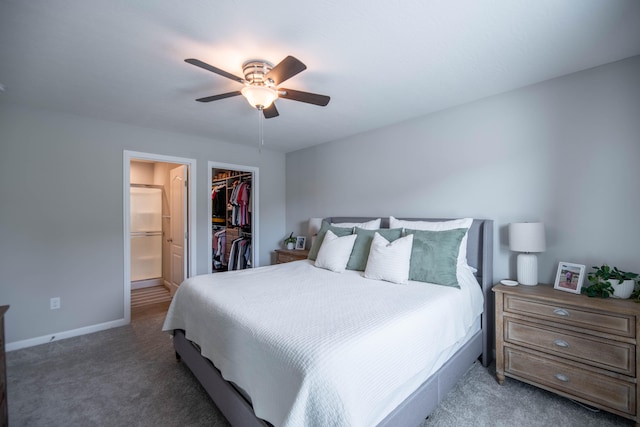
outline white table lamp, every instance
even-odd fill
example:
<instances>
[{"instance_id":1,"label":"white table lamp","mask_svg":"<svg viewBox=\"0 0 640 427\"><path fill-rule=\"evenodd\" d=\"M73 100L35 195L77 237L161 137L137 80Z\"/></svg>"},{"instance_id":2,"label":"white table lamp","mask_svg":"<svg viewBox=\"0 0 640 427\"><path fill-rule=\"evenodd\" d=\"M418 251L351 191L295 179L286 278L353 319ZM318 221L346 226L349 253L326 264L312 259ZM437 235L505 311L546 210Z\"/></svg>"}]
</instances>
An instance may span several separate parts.
<instances>
[{"instance_id":1,"label":"white table lamp","mask_svg":"<svg viewBox=\"0 0 640 427\"><path fill-rule=\"evenodd\" d=\"M509 224L509 247L511 251L521 252L517 258L517 279L520 284L533 286L538 284L538 269L536 252L544 252L546 249L546 242L544 228L544 224L540 222L530 223L513 223Z\"/></svg>"}]
</instances>

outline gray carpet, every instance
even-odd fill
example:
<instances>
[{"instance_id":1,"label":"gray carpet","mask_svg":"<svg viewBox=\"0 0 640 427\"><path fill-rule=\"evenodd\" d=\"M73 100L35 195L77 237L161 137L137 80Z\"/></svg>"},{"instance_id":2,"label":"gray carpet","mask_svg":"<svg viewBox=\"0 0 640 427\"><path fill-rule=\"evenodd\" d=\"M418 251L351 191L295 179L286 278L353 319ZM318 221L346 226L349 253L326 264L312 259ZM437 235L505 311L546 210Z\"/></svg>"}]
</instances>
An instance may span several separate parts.
<instances>
[{"instance_id":1,"label":"gray carpet","mask_svg":"<svg viewBox=\"0 0 640 427\"><path fill-rule=\"evenodd\" d=\"M164 317L156 314L137 320L132 325L7 353L9 423L13 426L229 426L185 365L176 363L169 336L159 331ZM604 412L594 413L570 401L511 379L501 386L495 381L492 368L487 369L476 363L425 423L422 427L507 426L619 426L633 425L631 421Z\"/></svg>"}]
</instances>

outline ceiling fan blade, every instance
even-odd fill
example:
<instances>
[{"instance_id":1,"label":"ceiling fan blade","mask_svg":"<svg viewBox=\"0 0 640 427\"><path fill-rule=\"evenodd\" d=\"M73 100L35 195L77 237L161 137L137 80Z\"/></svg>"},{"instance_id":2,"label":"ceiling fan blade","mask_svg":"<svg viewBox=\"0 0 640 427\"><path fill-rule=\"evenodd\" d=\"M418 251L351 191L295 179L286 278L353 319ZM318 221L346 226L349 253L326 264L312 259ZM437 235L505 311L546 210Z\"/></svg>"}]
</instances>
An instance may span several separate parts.
<instances>
[{"instance_id":1,"label":"ceiling fan blade","mask_svg":"<svg viewBox=\"0 0 640 427\"><path fill-rule=\"evenodd\" d=\"M305 92L282 88L278 88L278 97L291 100L303 102L320 106L326 106L330 100L329 96L312 93Z\"/></svg>"},{"instance_id":2,"label":"ceiling fan blade","mask_svg":"<svg viewBox=\"0 0 640 427\"><path fill-rule=\"evenodd\" d=\"M230 92L217 95L210 96L202 98L196 99L196 101L201 102L209 102L223 99L235 96L241 95L241 91L232 91L234 92Z\"/></svg>"},{"instance_id":3,"label":"ceiling fan blade","mask_svg":"<svg viewBox=\"0 0 640 427\"><path fill-rule=\"evenodd\" d=\"M275 103L272 103L270 107L267 108L262 110L263 114L266 119L273 118L279 116L279 114L275 105Z\"/></svg>"},{"instance_id":4,"label":"ceiling fan blade","mask_svg":"<svg viewBox=\"0 0 640 427\"><path fill-rule=\"evenodd\" d=\"M216 67L212 66L197 59L190 58L185 60L185 62L189 63L222 76L241 83L245 83L244 79L229 73Z\"/></svg>"},{"instance_id":5,"label":"ceiling fan blade","mask_svg":"<svg viewBox=\"0 0 640 427\"><path fill-rule=\"evenodd\" d=\"M269 79L273 80L275 87L281 83L303 71L308 67L304 64L293 56L288 56L275 66L270 72L265 75L265 80Z\"/></svg>"}]
</instances>

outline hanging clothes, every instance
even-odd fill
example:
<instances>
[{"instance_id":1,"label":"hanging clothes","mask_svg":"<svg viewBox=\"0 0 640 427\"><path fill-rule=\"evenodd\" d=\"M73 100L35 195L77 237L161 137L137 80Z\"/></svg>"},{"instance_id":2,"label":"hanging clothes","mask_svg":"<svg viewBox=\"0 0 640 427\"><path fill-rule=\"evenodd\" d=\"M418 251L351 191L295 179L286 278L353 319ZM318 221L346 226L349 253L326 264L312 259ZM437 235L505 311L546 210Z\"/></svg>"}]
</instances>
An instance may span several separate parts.
<instances>
[{"instance_id":1,"label":"hanging clothes","mask_svg":"<svg viewBox=\"0 0 640 427\"><path fill-rule=\"evenodd\" d=\"M249 268L251 267L250 261L251 257L251 239L247 237L241 237L232 241L228 264L228 270L239 270Z\"/></svg>"},{"instance_id":2,"label":"hanging clothes","mask_svg":"<svg viewBox=\"0 0 640 427\"><path fill-rule=\"evenodd\" d=\"M212 226L212 271L238 270L252 267L251 221L252 217L251 211L252 195L251 187L252 177L251 173L214 169L211 194L212 200L211 216Z\"/></svg>"},{"instance_id":3,"label":"hanging clothes","mask_svg":"<svg viewBox=\"0 0 640 427\"><path fill-rule=\"evenodd\" d=\"M226 229L221 229L223 230L218 231L213 234L212 245L213 253L212 258L213 268L216 270L223 270L227 265L227 261L225 257L226 245Z\"/></svg>"},{"instance_id":4,"label":"hanging clothes","mask_svg":"<svg viewBox=\"0 0 640 427\"><path fill-rule=\"evenodd\" d=\"M229 203L232 207L231 224L234 226L245 226L250 225L249 211L250 195L250 187L248 183L244 181L236 181L229 197Z\"/></svg>"},{"instance_id":5,"label":"hanging clothes","mask_svg":"<svg viewBox=\"0 0 640 427\"><path fill-rule=\"evenodd\" d=\"M221 184L212 188L212 222L218 224L225 224L226 204L225 195L226 189L226 184Z\"/></svg>"}]
</instances>

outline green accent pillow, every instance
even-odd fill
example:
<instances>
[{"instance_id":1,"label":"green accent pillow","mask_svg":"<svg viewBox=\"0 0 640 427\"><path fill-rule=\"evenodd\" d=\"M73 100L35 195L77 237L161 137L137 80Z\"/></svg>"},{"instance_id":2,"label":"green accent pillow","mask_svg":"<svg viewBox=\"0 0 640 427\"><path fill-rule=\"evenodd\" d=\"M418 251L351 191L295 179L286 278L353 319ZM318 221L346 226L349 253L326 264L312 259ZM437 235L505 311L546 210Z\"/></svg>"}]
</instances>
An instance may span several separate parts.
<instances>
[{"instance_id":1,"label":"green accent pillow","mask_svg":"<svg viewBox=\"0 0 640 427\"><path fill-rule=\"evenodd\" d=\"M410 265L409 280L419 281L460 288L456 274L459 249L462 240L467 232L466 227L452 230L440 231L416 230L405 229L405 234L414 234Z\"/></svg>"},{"instance_id":2,"label":"green accent pillow","mask_svg":"<svg viewBox=\"0 0 640 427\"><path fill-rule=\"evenodd\" d=\"M357 227L355 229L357 237L350 256L346 269L351 270L364 271L366 267L372 241L375 233L378 232L383 237L390 242L396 240L402 236L402 228L392 229L388 229L368 230Z\"/></svg>"},{"instance_id":3,"label":"green accent pillow","mask_svg":"<svg viewBox=\"0 0 640 427\"><path fill-rule=\"evenodd\" d=\"M323 221L322 225L310 250L308 257L308 259L315 261L317 257L320 248L324 239L325 235L328 230L331 230L336 236L341 237L353 234L353 227L346 228L338 227L331 226L329 222Z\"/></svg>"}]
</instances>

